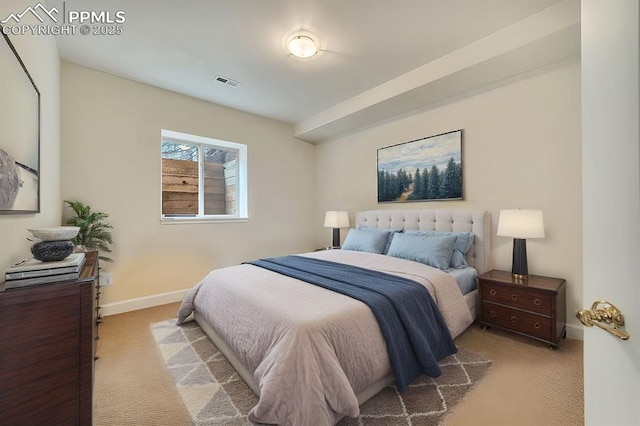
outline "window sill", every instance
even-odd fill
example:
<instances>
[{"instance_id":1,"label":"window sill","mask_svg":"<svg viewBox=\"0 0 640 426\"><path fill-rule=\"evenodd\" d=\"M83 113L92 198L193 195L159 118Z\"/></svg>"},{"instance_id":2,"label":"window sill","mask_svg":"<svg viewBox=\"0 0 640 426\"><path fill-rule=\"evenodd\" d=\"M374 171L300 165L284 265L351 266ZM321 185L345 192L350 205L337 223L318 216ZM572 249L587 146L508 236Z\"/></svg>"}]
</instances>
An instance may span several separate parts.
<instances>
[{"instance_id":1,"label":"window sill","mask_svg":"<svg viewBox=\"0 0 640 426\"><path fill-rule=\"evenodd\" d=\"M249 217L234 217L232 218L161 218L160 223L163 225L194 224L213 223L244 223L249 221Z\"/></svg>"}]
</instances>

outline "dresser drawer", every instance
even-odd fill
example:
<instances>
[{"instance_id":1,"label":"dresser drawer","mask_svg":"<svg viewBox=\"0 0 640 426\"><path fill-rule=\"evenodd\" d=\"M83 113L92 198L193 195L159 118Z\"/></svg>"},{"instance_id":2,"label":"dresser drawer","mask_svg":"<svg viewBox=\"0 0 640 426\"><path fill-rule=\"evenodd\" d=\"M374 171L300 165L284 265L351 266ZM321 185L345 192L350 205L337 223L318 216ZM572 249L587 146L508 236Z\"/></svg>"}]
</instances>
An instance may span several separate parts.
<instances>
[{"instance_id":1,"label":"dresser drawer","mask_svg":"<svg viewBox=\"0 0 640 426\"><path fill-rule=\"evenodd\" d=\"M484 301L503 304L512 307L551 316L553 312L552 299L551 295L541 294L536 292L532 292L525 288L518 288L510 287L494 284L490 282L482 282L482 300Z\"/></svg>"},{"instance_id":2,"label":"dresser drawer","mask_svg":"<svg viewBox=\"0 0 640 426\"><path fill-rule=\"evenodd\" d=\"M482 303L481 322L536 337L548 341L552 340L552 319L548 317L521 311L490 303Z\"/></svg>"}]
</instances>

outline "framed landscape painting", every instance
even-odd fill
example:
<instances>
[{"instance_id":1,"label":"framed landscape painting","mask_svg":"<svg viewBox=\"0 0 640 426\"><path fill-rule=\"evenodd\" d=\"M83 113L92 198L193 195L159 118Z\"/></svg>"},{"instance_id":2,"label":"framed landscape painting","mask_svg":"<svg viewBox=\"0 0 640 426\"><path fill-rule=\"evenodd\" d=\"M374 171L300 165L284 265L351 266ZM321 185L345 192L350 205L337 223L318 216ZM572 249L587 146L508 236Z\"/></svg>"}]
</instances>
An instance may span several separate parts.
<instances>
[{"instance_id":1,"label":"framed landscape painting","mask_svg":"<svg viewBox=\"0 0 640 426\"><path fill-rule=\"evenodd\" d=\"M463 199L462 159L462 129L378 149L377 153L378 203L397 202L459 200Z\"/></svg>"}]
</instances>

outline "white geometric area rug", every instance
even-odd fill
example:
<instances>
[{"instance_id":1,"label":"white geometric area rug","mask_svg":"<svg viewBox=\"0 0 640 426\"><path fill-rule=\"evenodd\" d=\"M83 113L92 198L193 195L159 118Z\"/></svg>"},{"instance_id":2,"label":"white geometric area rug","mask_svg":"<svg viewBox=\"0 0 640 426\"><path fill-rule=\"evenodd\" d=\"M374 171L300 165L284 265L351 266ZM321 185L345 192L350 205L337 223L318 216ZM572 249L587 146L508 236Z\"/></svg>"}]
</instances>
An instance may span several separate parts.
<instances>
[{"instance_id":1,"label":"white geometric area rug","mask_svg":"<svg viewBox=\"0 0 640 426\"><path fill-rule=\"evenodd\" d=\"M151 329L167 367L173 377L178 391L195 426L226 425L250 425L247 415L259 399L194 321L177 327L175 318L150 325ZM491 365L491 361L469 351L459 349L458 353L439 361L443 375L435 379L425 376L418 379L401 395L392 383L360 407L360 418L343 418L337 426L410 425L439 425L452 409L481 378L485 376Z\"/></svg>"},{"instance_id":2,"label":"white geometric area rug","mask_svg":"<svg viewBox=\"0 0 640 426\"><path fill-rule=\"evenodd\" d=\"M258 401L257 397L222 354L212 343L194 320L181 326L176 326L176 318L150 325L151 331L161 352L167 368L173 377L178 391L189 413L194 425L200 426L215 425L248 425L247 414Z\"/></svg>"}]
</instances>

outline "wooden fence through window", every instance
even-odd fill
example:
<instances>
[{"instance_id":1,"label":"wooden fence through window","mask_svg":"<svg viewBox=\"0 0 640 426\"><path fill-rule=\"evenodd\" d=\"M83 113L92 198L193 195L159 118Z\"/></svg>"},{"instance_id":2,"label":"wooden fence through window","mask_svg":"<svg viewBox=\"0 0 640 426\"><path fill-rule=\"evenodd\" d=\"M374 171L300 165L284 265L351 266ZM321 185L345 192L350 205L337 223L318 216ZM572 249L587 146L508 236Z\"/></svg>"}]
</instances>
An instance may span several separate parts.
<instances>
[{"instance_id":1,"label":"wooden fence through window","mask_svg":"<svg viewBox=\"0 0 640 426\"><path fill-rule=\"evenodd\" d=\"M192 161L168 159L162 159L162 215L196 215L198 211L198 162ZM235 198L235 160L225 164L204 162L204 215L210 215L234 214Z\"/></svg>"}]
</instances>

